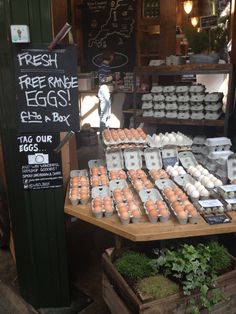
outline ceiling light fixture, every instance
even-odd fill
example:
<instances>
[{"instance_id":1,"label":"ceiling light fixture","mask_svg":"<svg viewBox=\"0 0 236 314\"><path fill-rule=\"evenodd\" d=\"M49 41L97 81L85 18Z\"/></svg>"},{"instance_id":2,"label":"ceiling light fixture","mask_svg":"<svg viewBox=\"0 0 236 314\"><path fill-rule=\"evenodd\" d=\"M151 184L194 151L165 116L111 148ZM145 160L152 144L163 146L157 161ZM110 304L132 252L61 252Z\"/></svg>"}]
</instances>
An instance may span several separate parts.
<instances>
[{"instance_id":1,"label":"ceiling light fixture","mask_svg":"<svg viewBox=\"0 0 236 314\"><path fill-rule=\"evenodd\" d=\"M195 16L196 17L191 17L191 23L193 27L196 27L198 23L199 19L199 18Z\"/></svg>"},{"instance_id":2,"label":"ceiling light fixture","mask_svg":"<svg viewBox=\"0 0 236 314\"><path fill-rule=\"evenodd\" d=\"M183 2L184 11L188 14L192 11L193 5L193 1L189 0Z\"/></svg>"}]
</instances>

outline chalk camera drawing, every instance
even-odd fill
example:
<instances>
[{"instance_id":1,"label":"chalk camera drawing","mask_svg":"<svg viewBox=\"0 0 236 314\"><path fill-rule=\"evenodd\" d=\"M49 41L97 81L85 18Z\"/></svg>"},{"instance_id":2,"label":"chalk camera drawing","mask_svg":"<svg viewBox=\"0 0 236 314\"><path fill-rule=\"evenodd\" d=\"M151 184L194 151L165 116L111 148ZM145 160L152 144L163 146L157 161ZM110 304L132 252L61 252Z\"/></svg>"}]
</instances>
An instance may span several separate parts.
<instances>
[{"instance_id":1,"label":"chalk camera drawing","mask_svg":"<svg viewBox=\"0 0 236 314\"><path fill-rule=\"evenodd\" d=\"M28 164L48 164L49 162L49 158L48 154L37 153L33 155L28 155Z\"/></svg>"}]
</instances>

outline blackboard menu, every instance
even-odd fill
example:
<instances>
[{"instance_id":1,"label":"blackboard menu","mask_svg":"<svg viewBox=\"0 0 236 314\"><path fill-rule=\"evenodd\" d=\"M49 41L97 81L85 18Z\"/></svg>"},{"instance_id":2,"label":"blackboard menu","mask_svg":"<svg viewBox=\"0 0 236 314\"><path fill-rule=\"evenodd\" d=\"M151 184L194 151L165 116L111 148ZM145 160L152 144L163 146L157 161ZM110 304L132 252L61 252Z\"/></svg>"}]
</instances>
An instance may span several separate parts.
<instances>
[{"instance_id":1,"label":"blackboard menu","mask_svg":"<svg viewBox=\"0 0 236 314\"><path fill-rule=\"evenodd\" d=\"M115 53L115 57L111 67L116 71L132 71L135 63L135 26L136 4L135 0L119 0L114 1L102 0L91 0L84 3L84 18L83 23L84 35L84 45L85 49L84 54L86 59L87 71L96 71L102 60L102 52L107 48L112 49Z\"/></svg>"},{"instance_id":2,"label":"blackboard menu","mask_svg":"<svg viewBox=\"0 0 236 314\"><path fill-rule=\"evenodd\" d=\"M78 89L77 66L76 47L71 45L63 47L61 46L53 51L49 51L46 45L41 44L21 49L15 53L16 85L18 112L18 130L21 132L58 132L74 130L78 130L79 124L78 101Z\"/></svg>"},{"instance_id":3,"label":"blackboard menu","mask_svg":"<svg viewBox=\"0 0 236 314\"><path fill-rule=\"evenodd\" d=\"M62 186L63 183L61 165L61 153L55 153L54 150L58 145L60 141L59 134L45 134L23 135L23 134L17 137L17 144L19 155L20 164L23 187L26 190L54 188Z\"/></svg>"},{"instance_id":4,"label":"blackboard menu","mask_svg":"<svg viewBox=\"0 0 236 314\"><path fill-rule=\"evenodd\" d=\"M203 28L210 28L216 26L217 26L218 22L218 18L217 15L211 15L209 16L201 16L200 19L200 27Z\"/></svg>"}]
</instances>

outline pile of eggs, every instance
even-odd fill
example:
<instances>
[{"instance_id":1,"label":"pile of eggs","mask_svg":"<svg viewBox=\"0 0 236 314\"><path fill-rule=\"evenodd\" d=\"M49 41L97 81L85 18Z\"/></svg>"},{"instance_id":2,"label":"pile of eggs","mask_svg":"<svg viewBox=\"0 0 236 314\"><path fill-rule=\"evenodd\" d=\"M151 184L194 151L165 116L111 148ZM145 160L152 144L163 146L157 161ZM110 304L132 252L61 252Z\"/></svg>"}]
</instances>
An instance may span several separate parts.
<instances>
[{"instance_id":1,"label":"pile of eggs","mask_svg":"<svg viewBox=\"0 0 236 314\"><path fill-rule=\"evenodd\" d=\"M127 176L124 170L112 170L109 172L109 176L110 180L115 180L126 179L127 177Z\"/></svg>"},{"instance_id":2,"label":"pile of eggs","mask_svg":"<svg viewBox=\"0 0 236 314\"><path fill-rule=\"evenodd\" d=\"M130 142L133 140L141 140L139 139L145 140L147 136L145 132L140 128L135 129L133 128L129 129L125 128L126 129L116 129L118 130L112 129L105 129L103 132L104 141L109 142L112 140L115 142L122 141L120 142L126 141Z\"/></svg>"},{"instance_id":3,"label":"pile of eggs","mask_svg":"<svg viewBox=\"0 0 236 314\"><path fill-rule=\"evenodd\" d=\"M188 173L195 177L199 179L201 184L205 187L210 189L215 187L223 185L222 181L214 176L215 175L210 174L209 171L200 165L195 166L197 167L191 166L188 169Z\"/></svg>"},{"instance_id":4,"label":"pile of eggs","mask_svg":"<svg viewBox=\"0 0 236 314\"><path fill-rule=\"evenodd\" d=\"M169 216L170 215L165 203L163 200L157 199L159 200L152 201L154 200L148 200L144 203L144 207L147 215L148 215L149 220L151 223L155 223L159 220L158 219L162 222L164 222L168 220Z\"/></svg>"},{"instance_id":5,"label":"pile of eggs","mask_svg":"<svg viewBox=\"0 0 236 314\"><path fill-rule=\"evenodd\" d=\"M169 179L169 176L165 170L163 169L155 170L157 169L152 169L151 171L150 169L150 173L151 177L155 180L164 179Z\"/></svg>"},{"instance_id":6,"label":"pile of eggs","mask_svg":"<svg viewBox=\"0 0 236 314\"><path fill-rule=\"evenodd\" d=\"M195 166L197 167L193 166L189 166L187 170L189 174L190 174L194 177L198 178L202 175L208 175L209 173L209 171L200 165Z\"/></svg>"},{"instance_id":7,"label":"pile of eggs","mask_svg":"<svg viewBox=\"0 0 236 314\"><path fill-rule=\"evenodd\" d=\"M183 143L184 137L182 135L174 133L166 133L164 134L160 133L159 135L155 135L154 138L154 143L158 146L173 145L177 145L181 146Z\"/></svg>"},{"instance_id":8,"label":"pile of eggs","mask_svg":"<svg viewBox=\"0 0 236 314\"><path fill-rule=\"evenodd\" d=\"M182 202L178 201L174 201L171 205L172 208L180 224L184 224L188 222L192 223L196 223L198 221L199 217L199 215L196 209L193 205L192 203L187 200L186 200Z\"/></svg>"},{"instance_id":9,"label":"pile of eggs","mask_svg":"<svg viewBox=\"0 0 236 314\"><path fill-rule=\"evenodd\" d=\"M169 165L170 166L167 166L166 170L168 174L172 177L179 176L177 175L182 175L186 174L186 172L182 166L175 165L174 167Z\"/></svg>"},{"instance_id":10,"label":"pile of eggs","mask_svg":"<svg viewBox=\"0 0 236 314\"><path fill-rule=\"evenodd\" d=\"M132 200L130 201L126 202L128 203L122 202L118 203L116 207L118 214L122 224L129 224L131 220L134 223L138 223L141 217L141 213L139 208L137 204L133 201Z\"/></svg>"},{"instance_id":11,"label":"pile of eggs","mask_svg":"<svg viewBox=\"0 0 236 314\"><path fill-rule=\"evenodd\" d=\"M193 184L189 183L189 182L185 184L185 189L187 193L191 198L198 199L199 197L203 197L205 198L209 197L210 194L208 190L198 181Z\"/></svg>"},{"instance_id":12,"label":"pile of eggs","mask_svg":"<svg viewBox=\"0 0 236 314\"><path fill-rule=\"evenodd\" d=\"M183 202L184 201L188 200L188 198L186 194L182 191L182 189L176 186L172 186L174 187L164 187L162 191L165 197L169 203L173 203L175 201L179 200Z\"/></svg>"},{"instance_id":13,"label":"pile of eggs","mask_svg":"<svg viewBox=\"0 0 236 314\"><path fill-rule=\"evenodd\" d=\"M96 197L95 197L92 202L92 211L93 215L97 218L101 218L103 217L103 213L106 217L110 217L113 214L114 210L112 198L108 196L102 197L98 197L100 196Z\"/></svg>"},{"instance_id":14,"label":"pile of eggs","mask_svg":"<svg viewBox=\"0 0 236 314\"><path fill-rule=\"evenodd\" d=\"M90 170L90 174L91 174L90 178L91 186L94 187L101 186L99 185L107 186L109 182L107 175L107 171L105 166L100 166L98 167L91 167Z\"/></svg>"},{"instance_id":15,"label":"pile of eggs","mask_svg":"<svg viewBox=\"0 0 236 314\"><path fill-rule=\"evenodd\" d=\"M83 186L79 187L72 187L69 194L69 198L72 204L73 205L77 205L80 200L82 204L86 204L88 201L90 196L89 192L89 188L86 186Z\"/></svg>"},{"instance_id":16,"label":"pile of eggs","mask_svg":"<svg viewBox=\"0 0 236 314\"><path fill-rule=\"evenodd\" d=\"M117 188L113 190L112 194L114 199L117 204L119 203L128 201L129 202L133 200L133 195L131 191L128 187L125 187L121 189Z\"/></svg>"}]
</instances>

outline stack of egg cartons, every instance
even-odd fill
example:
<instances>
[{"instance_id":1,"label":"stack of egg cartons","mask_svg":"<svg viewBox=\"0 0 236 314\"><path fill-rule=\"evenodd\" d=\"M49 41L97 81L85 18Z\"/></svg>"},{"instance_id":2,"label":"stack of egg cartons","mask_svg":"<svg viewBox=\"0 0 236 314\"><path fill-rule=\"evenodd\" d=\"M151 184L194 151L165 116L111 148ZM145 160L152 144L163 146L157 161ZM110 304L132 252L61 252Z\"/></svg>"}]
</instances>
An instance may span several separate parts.
<instances>
[{"instance_id":1,"label":"stack of egg cartons","mask_svg":"<svg viewBox=\"0 0 236 314\"><path fill-rule=\"evenodd\" d=\"M194 153L195 157L199 163L203 164L205 166L204 160L205 162L205 158L204 156L206 155L207 149L205 145L206 137L202 135L198 135L193 137L192 152Z\"/></svg>"},{"instance_id":2,"label":"stack of egg cartons","mask_svg":"<svg viewBox=\"0 0 236 314\"><path fill-rule=\"evenodd\" d=\"M231 146L231 141L229 138L225 137L218 137L216 138L207 138L205 144L207 152L206 159L206 167L210 172L214 172L221 179L223 183L226 183L228 179L227 172L227 160L229 156L234 153L230 150Z\"/></svg>"},{"instance_id":3,"label":"stack of egg cartons","mask_svg":"<svg viewBox=\"0 0 236 314\"><path fill-rule=\"evenodd\" d=\"M204 119L204 104L205 90L205 86L201 84L194 84L189 87L189 96L191 114L189 118L199 120Z\"/></svg>"},{"instance_id":4,"label":"stack of egg cartons","mask_svg":"<svg viewBox=\"0 0 236 314\"><path fill-rule=\"evenodd\" d=\"M153 116L154 112L153 111L153 101L152 103L153 97L151 93L147 93L147 94L142 95L142 102L143 116L145 117L149 117Z\"/></svg>"},{"instance_id":5,"label":"stack of egg cartons","mask_svg":"<svg viewBox=\"0 0 236 314\"><path fill-rule=\"evenodd\" d=\"M204 98L205 106L205 119L214 120L218 119L221 116L222 112L222 105L223 93L219 92L215 92L211 93L207 93Z\"/></svg>"},{"instance_id":6,"label":"stack of egg cartons","mask_svg":"<svg viewBox=\"0 0 236 314\"><path fill-rule=\"evenodd\" d=\"M153 94L153 100L154 108L153 106L154 112L154 117L161 118L165 117L165 98L163 94L162 95L163 89L163 87L161 86L153 86L151 90L151 91Z\"/></svg>"},{"instance_id":7,"label":"stack of egg cartons","mask_svg":"<svg viewBox=\"0 0 236 314\"><path fill-rule=\"evenodd\" d=\"M177 86L176 88L176 92L178 108L178 113L177 118L180 119L189 119L190 117L190 111L189 96L188 94L189 90L189 86L185 85L187 86L182 85L184 86Z\"/></svg>"},{"instance_id":8,"label":"stack of egg cartons","mask_svg":"<svg viewBox=\"0 0 236 314\"><path fill-rule=\"evenodd\" d=\"M164 86L163 89L163 94L165 98L165 102L166 106L165 105L166 113L166 118L177 118L177 108L178 110L177 102L177 98L175 94L175 92L176 86L172 85L168 86Z\"/></svg>"}]
</instances>

